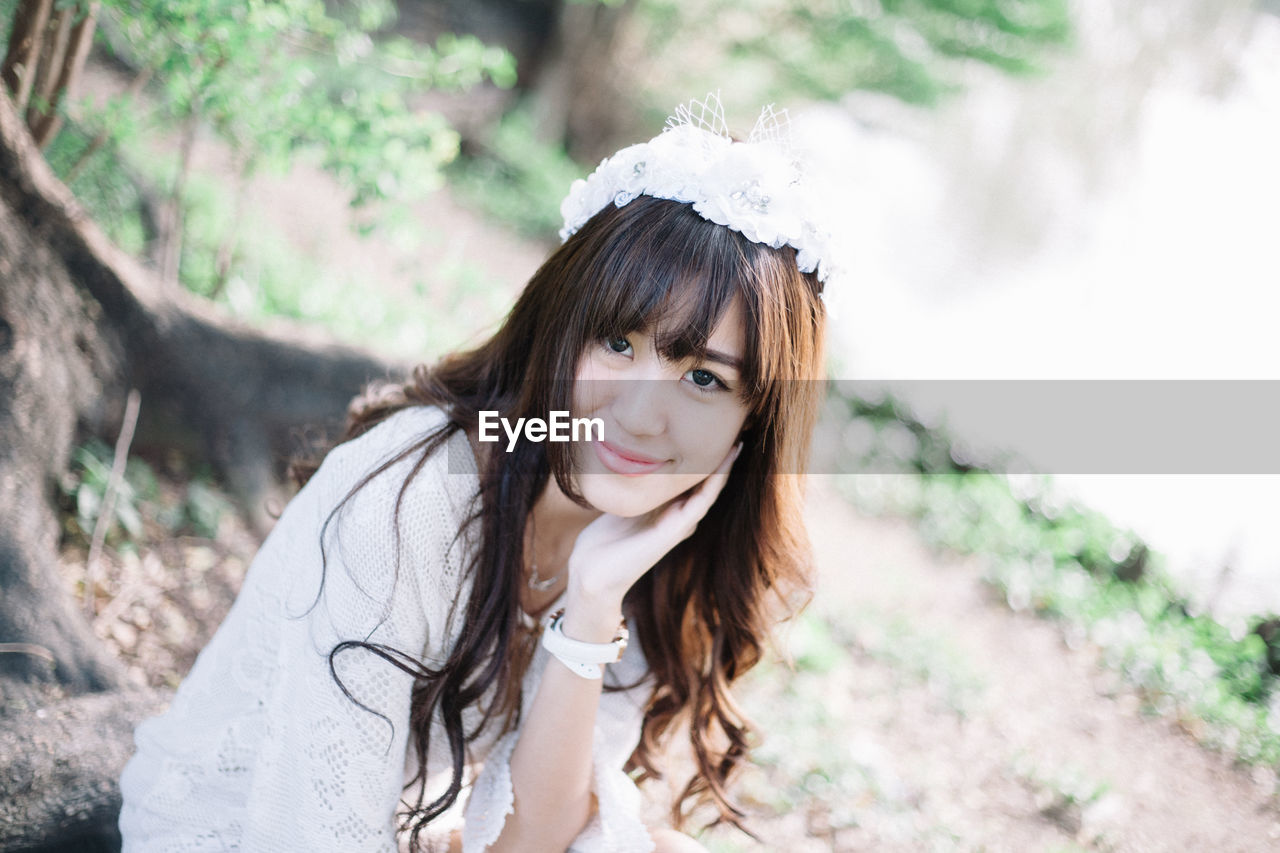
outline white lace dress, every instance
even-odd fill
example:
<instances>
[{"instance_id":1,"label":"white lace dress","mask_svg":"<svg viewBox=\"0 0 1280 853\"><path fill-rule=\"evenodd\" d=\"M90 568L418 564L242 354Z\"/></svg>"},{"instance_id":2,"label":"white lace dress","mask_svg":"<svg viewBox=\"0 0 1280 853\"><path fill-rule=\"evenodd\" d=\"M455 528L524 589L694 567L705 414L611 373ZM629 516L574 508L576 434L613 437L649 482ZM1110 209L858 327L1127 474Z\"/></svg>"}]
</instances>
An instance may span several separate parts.
<instances>
[{"instance_id":1,"label":"white lace dress","mask_svg":"<svg viewBox=\"0 0 1280 853\"><path fill-rule=\"evenodd\" d=\"M418 654L429 664L442 662L457 637L466 594L461 575L472 540L456 536L478 485L475 460L464 434L456 433L431 457L403 497L398 538L391 520L397 493L412 463L401 461L356 493L323 534L327 564L322 576L321 529L330 512L365 474L445 419L438 408L406 409L363 436L334 449L305 488L292 500L250 567L242 591L218 632L199 656L166 713L137 727L136 752L123 772L120 825L125 853L243 850L268 852L397 851L396 816L407 781L417 773L408 726L412 677L359 648L335 656L335 670L352 695L387 718L364 711L344 695L329 671L328 652L341 640L363 640ZM639 793L622 767L638 741L647 683L632 689L602 694L594 735L594 789L600 808L570 849L579 853L627 853L652 850L652 841L639 819ZM480 853L496 839L513 805L509 760L518 731L472 743L463 821L464 853ZM428 800L447 786L450 768L443 729L436 725L427 776ZM635 684L648 673L638 643L632 641L622 662L609 667L606 683ZM539 646L523 685L526 714L548 656Z\"/></svg>"}]
</instances>

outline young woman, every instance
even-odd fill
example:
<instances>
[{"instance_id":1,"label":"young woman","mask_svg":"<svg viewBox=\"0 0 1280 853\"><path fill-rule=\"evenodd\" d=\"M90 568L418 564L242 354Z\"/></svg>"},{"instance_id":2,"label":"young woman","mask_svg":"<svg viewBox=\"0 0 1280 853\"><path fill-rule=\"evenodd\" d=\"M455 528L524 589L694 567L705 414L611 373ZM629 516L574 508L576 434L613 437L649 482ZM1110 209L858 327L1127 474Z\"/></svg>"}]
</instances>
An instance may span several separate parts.
<instances>
[{"instance_id":1,"label":"young woman","mask_svg":"<svg viewBox=\"0 0 1280 853\"><path fill-rule=\"evenodd\" d=\"M805 184L785 146L761 125L747 143L684 111L659 137L609 158L565 200L565 242L534 275L502 327L486 344L416 371L412 382L356 400L350 429L286 509L249 570L238 601L163 715L138 727L137 752L122 776L124 851L384 851L440 844L467 852L701 850L689 837L642 824L634 778L659 775L659 748L677 725L685 724L697 772L672 810L677 823L690 805L709 800L732 823L742 816L727 800L726 780L746 756L748 727L729 694L730 683L758 662L767 632L805 590L808 551L799 512L800 477L821 392L825 242L805 209ZM557 442L511 427L522 418L555 422L556 411L595 425Z\"/></svg>"}]
</instances>

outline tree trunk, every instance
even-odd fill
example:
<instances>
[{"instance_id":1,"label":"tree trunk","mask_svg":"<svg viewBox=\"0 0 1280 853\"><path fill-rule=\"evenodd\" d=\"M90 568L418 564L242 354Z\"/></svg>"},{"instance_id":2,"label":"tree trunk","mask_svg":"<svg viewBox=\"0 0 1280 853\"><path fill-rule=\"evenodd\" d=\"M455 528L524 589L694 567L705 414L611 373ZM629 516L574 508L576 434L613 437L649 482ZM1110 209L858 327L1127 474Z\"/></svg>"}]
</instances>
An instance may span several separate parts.
<instances>
[{"instance_id":1,"label":"tree trunk","mask_svg":"<svg viewBox=\"0 0 1280 853\"><path fill-rule=\"evenodd\" d=\"M532 88L535 122L538 134L547 142L563 142L571 154L584 162L595 162L612 151L624 101L618 79L619 69L614 55L618 37L634 9L634 0L625 0L617 5L566 2L561 5L555 30L540 64Z\"/></svg>"},{"instance_id":2,"label":"tree trunk","mask_svg":"<svg viewBox=\"0 0 1280 853\"><path fill-rule=\"evenodd\" d=\"M118 392L124 347L112 329L95 321L50 246L34 237L6 184L0 187L0 346L0 453L0 591L0 642L30 644L49 652L53 662L37 653L16 650L0 654L0 676L33 682L61 684L73 693L107 689L120 685L120 670L103 650L62 588L56 564L58 527L53 501L54 482L68 464L79 421L95 427ZM0 124L19 121L5 99Z\"/></svg>"},{"instance_id":3,"label":"tree trunk","mask_svg":"<svg viewBox=\"0 0 1280 853\"><path fill-rule=\"evenodd\" d=\"M102 740L52 737L41 743L50 773L21 770L36 759L23 727L59 711L50 701L122 688L121 669L97 641L57 570L58 529L53 486L68 464L73 445L86 431L114 441L128 387L141 391L142 409L135 446L176 446L211 462L263 530L271 524L266 499L282 493L272 470L296 449L299 430L310 425L336 430L350 399L370 380L403 370L362 352L308 339L301 330L281 327L266 332L240 327L190 295L168 289L108 242L46 165L8 96L0 92L0 701L0 778L0 804L9 803L14 784L21 788L26 817L49 831L21 842L41 850L60 839L71 849L88 837L110 840L117 806L115 781L130 747L124 734L152 707L110 698L75 706L86 730L101 733ZM0 810L0 848L15 849L3 841L16 812Z\"/></svg>"},{"instance_id":4,"label":"tree trunk","mask_svg":"<svg viewBox=\"0 0 1280 853\"><path fill-rule=\"evenodd\" d=\"M120 839L115 827L121 801L116 781L133 748L132 731L140 719L159 713L168 702L168 692L155 690L129 690L83 696L52 703L34 713L0 715L0 750L5 770L0 775L0 849L7 851L86 851L119 849Z\"/></svg>"}]
</instances>

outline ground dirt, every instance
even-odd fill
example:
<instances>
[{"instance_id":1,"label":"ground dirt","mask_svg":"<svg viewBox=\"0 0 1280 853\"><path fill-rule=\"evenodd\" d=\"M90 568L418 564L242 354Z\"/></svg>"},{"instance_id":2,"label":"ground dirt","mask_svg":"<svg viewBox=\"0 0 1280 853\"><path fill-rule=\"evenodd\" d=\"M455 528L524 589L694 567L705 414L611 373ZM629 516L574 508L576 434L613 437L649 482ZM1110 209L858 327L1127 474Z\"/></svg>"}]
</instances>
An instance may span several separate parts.
<instances>
[{"instance_id":1,"label":"ground dirt","mask_svg":"<svg viewBox=\"0 0 1280 853\"><path fill-rule=\"evenodd\" d=\"M962 560L929 551L906 521L861 516L839 497L829 476L811 478L808 518L821 572L815 608L851 620L856 639L859 619L876 623L886 615L929 638L944 666L963 669L972 693L957 711L930 689L938 674L906 679L871 641L855 642L854 673L845 673L829 701L843 704L851 727L846 744L831 744L834 750L869 742L919 812L917 825L935 824L946 831L927 845L884 837L855 830L837 850L934 849L992 850L1257 851L1280 849L1280 826L1271 771L1247 771L1206 750L1168 719L1142 716L1136 696L1098 666L1094 650L1086 645L1069 648L1057 626L1044 620L1014 613L990 595L981 579L980 558Z\"/></svg>"}]
</instances>

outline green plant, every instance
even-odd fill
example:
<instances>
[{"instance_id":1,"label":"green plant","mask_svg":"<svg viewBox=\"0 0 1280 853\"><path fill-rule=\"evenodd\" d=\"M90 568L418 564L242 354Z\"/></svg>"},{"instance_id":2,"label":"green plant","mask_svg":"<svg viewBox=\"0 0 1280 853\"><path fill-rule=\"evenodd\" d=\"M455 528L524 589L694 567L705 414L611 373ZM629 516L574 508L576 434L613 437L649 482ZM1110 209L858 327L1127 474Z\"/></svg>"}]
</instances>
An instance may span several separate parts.
<instances>
[{"instance_id":1,"label":"green plant","mask_svg":"<svg viewBox=\"0 0 1280 853\"><path fill-rule=\"evenodd\" d=\"M851 648L890 666L902 679L926 685L948 710L962 717L967 716L986 686L964 658L946 638L932 633L896 614L889 614L861 607L841 620L839 630Z\"/></svg>"},{"instance_id":2,"label":"green plant","mask_svg":"<svg viewBox=\"0 0 1280 853\"><path fill-rule=\"evenodd\" d=\"M113 451L98 439L91 439L73 451L71 467L59 482L61 496L72 511L67 520L67 532L87 548L102 510L111 478ZM106 529L106 542L119 546L143 536L143 522L140 507L142 501L152 498L156 492L156 480L149 466L140 460L130 459L126 465L125 474L118 484L113 515Z\"/></svg>"},{"instance_id":3,"label":"green plant","mask_svg":"<svg viewBox=\"0 0 1280 853\"><path fill-rule=\"evenodd\" d=\"M209 201L193 198L193 153L199 137L212 134L226 151L239 184L262 169L285 170L303 157L334 175L351 194L352 204L364 208L358 226L367 232L395 220L407 205L443 184L442 168L458 154L458 134L437 114L417 107L424 92L462 91L486 80L505 88L515 83L515 61L506 50L485 45L472 36L445 33L432 45L413 43L391 31L397 8L388 0L366 0L336 5L317 0L273 2L106 0L100 4L74 6L85 21L97 21L98 44L134 75L126 90L105 100L84 99L69 106L58 91L51 100L61 117L74 119L49 153L54 169L80 193L92 213L127 250L139 252L147 245L163 279L184 282L199 294L216 295L240 272L241 198L231 199L216 218L233 226L216 228L198 212L210 210ZM6 27L22 4L0 3ZM192 208L197 221L183 223Z\"/></svg>"},{"instance_id":4,"label":"green plant","mask_svg":"<svg viewBox=\"0 0 1280 853\"><path fill-rule=\"evenodd\" d=\"M1111 782L1093 778L1077 767L1071 765L1047 766L1024 754L1014 757L1013 766L1014 774L1036 790L1043 800L1042 807L1050 803L1079 807L1095 803L1112 790Z\"/></svg>"},{"instance_id":5,"label":"green plant","mask_svg":"<svg viewBox=\"0 0 1280 853\"><path fill-rule=\"evenodd\" d=\"M725 104L735 114L767 101L837 100L858 89L881 92L908 103L930 105L958 89L966 66L977 64L1020 76L1041 70L1041 56L1070 38L1069 4L1062 0L974 0L962 4L947 0L892 0L871 4L800 0L719 0L696 5L670 0L642 0L637 9L644 26L644 51L650 59L649 90L661 92L681 91L680 98L702 93L685 91L690 79L710 81L711 88L732 82L734 100Z\"/></svg>"},{"instance_id":6,"label":"green plant","mask_svg":"<svg viewBox=\"0 0 1280 853\"><path fill-rule=\"evenodd\" d=\"M95 221L99 223L113 243L131 254L141 254L145 248L147 236L141 214L143 201L137 183L129 178L130 170L117 158L90 156L93 141L78 125L68 125L55 137L44 153L55 173L61 176Z\"/></svg>"},{"instance_id":7,"label":"green plant","mask_svg":"<svg viewBox=\"0 0 1280 853\"><path fill-rule=\"evenodd\" d=\"M236 219L233 191L212 176L193 174L188 184L188 235L183 247L182 274L188 288L222 305L239 318L259 325L279 316L321 326L337 338L361 346L375 345L381 353L424 361L459 344L474 327L477 317L498 317L503 306L495 303L493 283L465 260L441 265L430 270L430 280L419 279L409 293L371 284L344 266L327 264L297 246L272 219L252 209ZM223 244L232 230L239 230L234 270L224 282L219 278L218 263ZM395 251L411 258L411 252L380 236L369 251Z\"/></svg>"},{"instance_id":8,"label":"green plant","mask_svg":"<svg viewBox=\"0 0 1280 853\"><path fill-rule=\"evenodd\" d=\"M363 0L329 10L321 0L287 0L278 3L240 2L109 0L102 5L102 27L112 50L128 65L152 76L161 84L150 92L158 108L139 112L168 127L188 121L203 122L232 149L249 172L261 165L285 167L301 148L315 151L322 165L352 189L356 203L417 195L438 185L440 168L457 154L457 136L437 114L410 109L409 99L426 90L462 90L487 78L504 87L514 83L514 61L506 51L485 46L474 38L447 34L433 46L416 44L386 33L395 16L394 5L384 0ZM104 112L85 119L114 133L115 125Z\"/></svg>"},{"instance_id":9,"label":"green plant","mask_svg":"<svg viewBox=\"0 0 1280 853\"><path fill-rule=\"evenodd\" d=\"M186 493L182 505L183 511L182 516L183 524L198 536L212 540L217 537L222 518L234 511L231 503L220 490L214 488L207 477L192 479L187 485Z\"/></svg>"},{"instance_id":10,"label":"green plant","mask_svg":"<svg viewBox=\"0 0 1280 853\"><path fill-rule=\"evenodd\" d=\"M535 133L532 118L526 110L517 109L504 116L475 155L458 160L449 170L450 181L464 199L489 215L514 227L523 234L546 239L554 239L562 223L559 207L567 187L575 180L584 176L585 170L572 160L562 146L540 142Z\"/></svg>"},{"instance_id":11,"label":"green plant","mask_svg":"<svg viewBox=\"0 0 1280 853\"><path fill-rule=\"evenodd\" d=\"M222 518L233 511L232 504L213 483L207 471L188 476L180 486L164 485L150 464L135 455L127 459L124 475L118 485L113 516L106 528L105 543L118 550L134 550L140 542L186 534L212 539L216 538ZM74 449L71 465L59 482L59 492L64 514L64 536L82 548L88 548L101 512L110 477L113 458L113 450L95 437Z\"/></svg>"}]
</instances>

